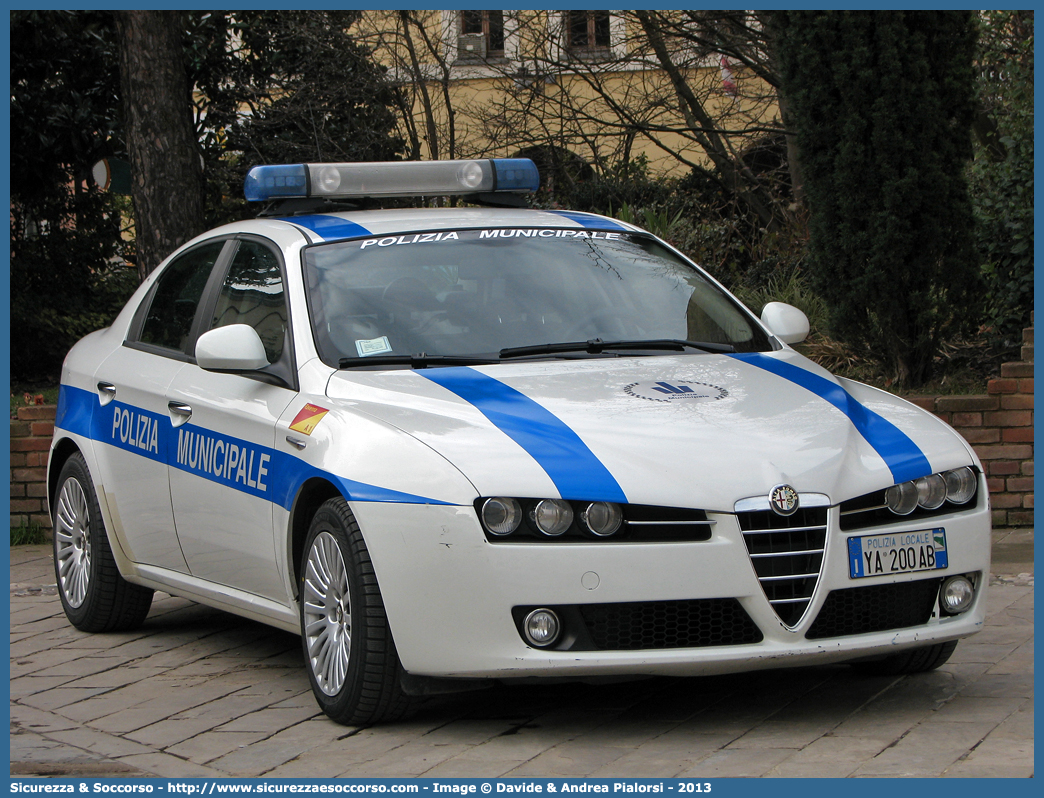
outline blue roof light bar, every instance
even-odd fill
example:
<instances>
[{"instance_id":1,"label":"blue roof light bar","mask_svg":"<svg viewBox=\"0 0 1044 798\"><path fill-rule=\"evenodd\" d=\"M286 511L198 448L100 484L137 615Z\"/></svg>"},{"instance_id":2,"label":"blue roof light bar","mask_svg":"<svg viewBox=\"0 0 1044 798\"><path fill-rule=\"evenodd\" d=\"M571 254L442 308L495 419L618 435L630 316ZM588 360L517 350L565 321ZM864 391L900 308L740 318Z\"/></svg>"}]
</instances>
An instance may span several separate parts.
<instances>
[{"instance_id":1,"label":"blue roof light bar","mask_svg":"<svg viewBox=\"0 0 1044 798\"><path fill-rule=\"evenodd\" d=\"M505 193L534 192L539 186L539 171L530 159L478 159L469 160L277 165L253 167L248 173L244 185L246 200L253 201L292 198L321 197L340 199L370 197L443 196L500 192Z\"/></svg>"},{"instance_id":2,"label":"blue roof light bar","mask_svg":"<svg viewBox=\"0 0 1044 798\"><path fill-rule=\"evenodd\" d=\"M249 201L256 201L279 198L308 197L308 168L304 165L274 165L255 167L248 172L244 184L245 197Z\"/></svg>"}]
</instances>

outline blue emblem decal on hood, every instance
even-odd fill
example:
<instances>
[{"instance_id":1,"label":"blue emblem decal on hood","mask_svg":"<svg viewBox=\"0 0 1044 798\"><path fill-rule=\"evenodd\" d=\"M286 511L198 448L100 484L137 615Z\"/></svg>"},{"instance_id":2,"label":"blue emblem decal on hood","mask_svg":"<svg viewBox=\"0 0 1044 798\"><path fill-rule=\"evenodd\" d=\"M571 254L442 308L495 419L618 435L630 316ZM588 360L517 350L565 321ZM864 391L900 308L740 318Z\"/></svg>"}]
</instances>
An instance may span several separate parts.
<instances>
[{"instance_id":1,"label":"blue emblem decal on hood","mask_svg":"<svg viewBox=\"0 0 1044 798\"><path fill-rule=\"evenodd\" d=\"M931 474L933 470L928 460L915 443L891 422L862 405L838 384L790 363L757 353L742 353L729 356L779 376L819 396L846 415L861 435L886 463L897 484Z\"/></svg>"},{"instance_id":2,"label":"blue emblem decal on hood","mask_svg":"<svg viewBox=\"0 0 1044 798\"><path fill-rule=\"evenodd\" d=\"M442 368L417 372L470 403L535 459L553 481L563 499L626 502L625 494L613 476L574 431L544 407L510 386L471 368Z\"/></svg>"}]
</instances>

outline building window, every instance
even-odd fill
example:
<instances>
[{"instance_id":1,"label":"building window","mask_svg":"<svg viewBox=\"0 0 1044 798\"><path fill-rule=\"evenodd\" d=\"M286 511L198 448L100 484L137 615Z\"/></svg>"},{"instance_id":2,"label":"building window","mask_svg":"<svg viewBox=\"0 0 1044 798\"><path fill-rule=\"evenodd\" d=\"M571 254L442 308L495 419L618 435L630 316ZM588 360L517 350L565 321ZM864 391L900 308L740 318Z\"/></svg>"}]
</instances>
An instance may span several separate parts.
<instances>
[{"instance_id":1,"label":"building window","mask_svg":"<svg viewBox=\"0 0 1044 798\"><path fill-rule=\"evenodd\" d=\"M582 55L589 54L608 55L610 44L610 11L590 10L574 10L566 12L566 29L568 48L571 54Z\"/></svg>"},{"instance_id":2,"label":"building window","mask_svg":"<svg viewBox=\"0 0 1044 798\"><path fill-rule=\"evenodd\" d=\"M504 23L502 11L488 11L466 10L460 12L458 47L458 60L481 60L487 58L502 58L504 54Z\"/></svg>"}]
</instances>

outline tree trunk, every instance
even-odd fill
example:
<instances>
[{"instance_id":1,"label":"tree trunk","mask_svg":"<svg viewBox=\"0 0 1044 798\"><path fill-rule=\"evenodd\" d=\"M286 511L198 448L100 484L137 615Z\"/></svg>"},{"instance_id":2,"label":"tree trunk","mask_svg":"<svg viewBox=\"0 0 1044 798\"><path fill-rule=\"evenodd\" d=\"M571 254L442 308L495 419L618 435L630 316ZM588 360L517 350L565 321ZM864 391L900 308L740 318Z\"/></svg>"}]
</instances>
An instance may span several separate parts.
<instances>
[{"instance_id":1,"label":"tree trunk","mask_svg":"<svg viewBox=\"0 0 1044 798\"><path fill-rule=\"evenodd\" d=\"M401 21L404 39L410 57L412 70L420 92L424 111L430 156L432 160L439 160L440 152L437 127L432 104L429 94L426 81L422 71L410 29L412 18L411 11L403 10L398 12Z\"/></svg>"},{"instance_id":2,"label":"tree trunk","mask_svg":"<svg viewBox=\"0 0 1044 798\"><path fill-rule=\"evenodd\" d=\"M143 279L173 250L202 231L204 223L202 167L193 125L191 89L185 67L182 38L184 27L181 13L169 11L125 11L116 13L120 45L120 73L126 136L131 166L139 276Z\"/></svg>"}]
</instances>

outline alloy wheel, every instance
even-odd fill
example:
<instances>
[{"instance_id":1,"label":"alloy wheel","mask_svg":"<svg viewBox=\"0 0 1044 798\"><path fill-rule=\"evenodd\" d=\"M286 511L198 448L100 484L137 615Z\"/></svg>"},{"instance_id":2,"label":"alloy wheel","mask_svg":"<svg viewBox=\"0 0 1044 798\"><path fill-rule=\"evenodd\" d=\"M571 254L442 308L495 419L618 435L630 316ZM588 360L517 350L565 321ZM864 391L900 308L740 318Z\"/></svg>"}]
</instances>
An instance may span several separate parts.
<instances>
[{"instance_id":1,"label":"alloy wheel","mask_svg":"<svg viewBox=\"0 0 1044 798\"><path fill-rule=\"evenodd\" d=\"M351 648L352 621L347 570L340 548L334 537L327 532L320 532L315 538L308 553L302 598L303 602L304 633L310 666L316 681L323 693L330 696L337 695L345 682Z\"/></svg>"},{"instance_id":2,"label":"alloy wheel","mask_svg":"<svg viewBox=\"0 0 1044 798\"><path fill-rule=\"evenodd\" d=\"M55 541L60 587L66 600L71 607L78 608L84 603L89 585L91 564L90 517L87 497L78 479L70 478L65 481L60 492L56 516Z\"/></svg>"}]
</instances>

